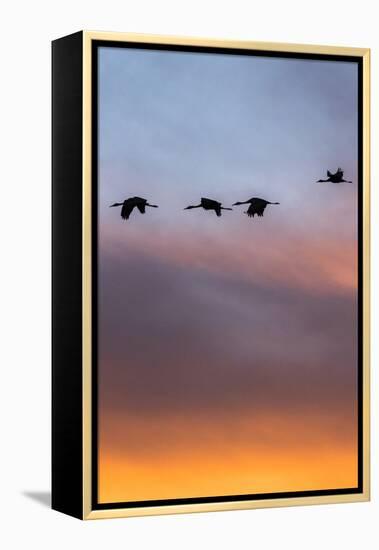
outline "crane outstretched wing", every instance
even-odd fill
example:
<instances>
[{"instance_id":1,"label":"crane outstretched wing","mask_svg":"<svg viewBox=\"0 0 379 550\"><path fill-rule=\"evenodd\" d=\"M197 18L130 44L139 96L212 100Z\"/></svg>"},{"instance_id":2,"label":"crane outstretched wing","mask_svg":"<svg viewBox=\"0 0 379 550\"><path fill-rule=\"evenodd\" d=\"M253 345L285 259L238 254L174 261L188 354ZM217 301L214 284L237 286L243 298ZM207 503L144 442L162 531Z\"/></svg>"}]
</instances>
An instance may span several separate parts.
<instances>
[{"instance_id":1,"label":"crane outstretched wing","mask_svg":"<svg viewBox=\"0 0 379 550\"><path fill-rule=\"evenodd\" d=\"M144 214L145 212L145 204L137 204L137 207L141 214Z\"/></svg>"},{"instance_id":2,"label":"crane outstretched wing","mask_svg":"<svg viewBox=\"0 0 379 550\"><path fill-rule=\"evenodd\" d=\"M221 203L215 200L203 197L201 199L201 203L204 208L207 208L212 209L216 207L221 207Z\"/></svg>"},{"instance_id":3,"label":"crane outstretched wing","mask_svg":"<svg viewBox=\"0 0 379 550\"><path fill-rule=\"evenodd\" d=\"M260 217L264 216L264 211L267 205L267 201L260 199L254 199L251 203L246 213L249 217L253 217L256 215Z\"/></svg>"},{"instance_id":4,"label":"crane outstretched wing","mask_svg":"<svg viewBox=\"0 0 379 550\"><path fill-rule=\"evenodd\" d=\"M129 217L134 207L135 206L132 206L126 202L124 202L124 203L121 210L121 217L125 220L129 219Z\"/></svg>"}]
</instances>

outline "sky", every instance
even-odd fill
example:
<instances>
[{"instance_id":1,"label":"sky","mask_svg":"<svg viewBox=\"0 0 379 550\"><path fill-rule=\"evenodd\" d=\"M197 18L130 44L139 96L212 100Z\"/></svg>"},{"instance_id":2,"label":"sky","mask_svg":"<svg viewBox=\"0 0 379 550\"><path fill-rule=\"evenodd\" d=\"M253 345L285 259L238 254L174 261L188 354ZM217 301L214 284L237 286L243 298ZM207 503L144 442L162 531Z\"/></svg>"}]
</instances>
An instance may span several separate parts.
<instances>
[{"instance_id":1,"label":"sky","mask_svg":"<svg viewBox=\"0 0 379 550\"><path fill-rule=\"evenodd\" d=\"M99 47L99 123L99 255L99 317L98 321L99 431L98 466L99 499L101 503L353 487L357 485L357 93L357 65L349 62L326 61ZM228 206L255 196L281 204L267 207L263 218L248 218L245 204L217 216L201 209L183 210L188 205L198 204L201 197L213 198ZM134 211L128 221L121 220L120 209L108 207L136 194L159 206L141 215ZM341 166L351 184L315 183Z\"/></svg>"}]
</instances>

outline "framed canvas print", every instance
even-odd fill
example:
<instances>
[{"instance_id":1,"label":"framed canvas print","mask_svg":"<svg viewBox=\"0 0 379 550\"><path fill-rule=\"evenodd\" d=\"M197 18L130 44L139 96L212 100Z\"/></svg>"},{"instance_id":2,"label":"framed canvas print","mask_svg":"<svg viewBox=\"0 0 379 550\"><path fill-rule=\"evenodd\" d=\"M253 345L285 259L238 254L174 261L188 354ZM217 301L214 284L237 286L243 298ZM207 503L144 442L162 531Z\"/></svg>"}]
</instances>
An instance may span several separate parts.
<instances>
[{"instance_id":1,"label":"framed canvas print","mask_svg":"<svg viewBox=\"0 0 379 550\"><path fill-rule=\"evenodd\" d=\"M369 499L369 49L227 41L84 31L53 41L53 391L52 508L82 519L360 501Z\"/></svg>"}]
</instances>

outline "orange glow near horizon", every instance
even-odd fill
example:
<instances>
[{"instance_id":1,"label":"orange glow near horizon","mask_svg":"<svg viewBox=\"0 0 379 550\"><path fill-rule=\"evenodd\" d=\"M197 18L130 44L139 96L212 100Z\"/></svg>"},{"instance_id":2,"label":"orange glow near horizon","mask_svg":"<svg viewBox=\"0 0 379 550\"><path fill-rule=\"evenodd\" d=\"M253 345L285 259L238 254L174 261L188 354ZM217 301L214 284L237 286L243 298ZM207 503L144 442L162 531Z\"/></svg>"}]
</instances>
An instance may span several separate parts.
<instances>
[{"instance_id":1,"label":"orange glow near horizon","mask_svg":"<svg viewBox=\"0 0 379 550\"><path fill-rule=\"evenodd\" d=\"M229 417L225 414L221 415L218 422L201 415L197 418L155 417L124 420L116 415L103 417L100 428L99 481L99 503L244 494L253 494L355 487L357 483L357 458L354 422L344 416L330 420L327 415L321 416L313 413L299 419L294 414L245 416L246 412L242 411Z\"/></svg>"}]
</instances>

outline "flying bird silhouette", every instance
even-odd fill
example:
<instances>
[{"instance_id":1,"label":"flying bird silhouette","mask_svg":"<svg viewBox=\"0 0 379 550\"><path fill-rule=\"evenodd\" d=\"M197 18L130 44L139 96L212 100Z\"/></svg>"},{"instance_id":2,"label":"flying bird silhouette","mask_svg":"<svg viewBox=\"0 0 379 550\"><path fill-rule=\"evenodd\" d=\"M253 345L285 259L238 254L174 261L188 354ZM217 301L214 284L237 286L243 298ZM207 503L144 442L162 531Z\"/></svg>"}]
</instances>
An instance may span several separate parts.
<instances>
[{"instance_id":1,"label":"flying bird silhouette","mask_svg":"<svg viewBox=\"0 0 379 550\"><path fill-rule=\"evenodd\" d=\"M348 183L352 183L352 181L348 181L343 178L344 172L341 168L338 168L336 172L334 174L327 170L327 173L328 179L320 179L316 182L324 182L341 183L345 182Z\"/></svg>"},{"instance_id":2,"label":"flying bird silhouette","mask_svg":"<svg viewBox=\"0 0 379 550\"><path fill-rule=\"evenodd\" d=\"M233 206L245 204L249 204L250 205L248 209L245 213L250 217L254 217L256 215L260 217L263 217L265 209L268 205L279 205L279 202L273 202L267 201L260 198L254 197L246 201L238 202L234 203Z\"/></svg>"},{"instance_id":3,"label":"flying bird silhouette","mask_svg":"<svg viewBox=\"0 0 379 550\"><path fill-rule=\"evenodd\" d=\"M123 220L128 220L130 215L135 207L137 207L140 213L143 214L145 213L145 207L147 206L157 208L157 205L149 204L146 199L139 197L136 196L128 198L121 203L115 203L109 206L114 207L122 206L121 212L121 216Z\"/></svg>"},{"instance_id":4,"label":"flying bird silhouette","mask_svg":"<svg viewBox=\"0 0 379 550\"><path fill-rule=\"evenodd\" d=\"M232 208L229 208L223 207L221 203L217 201L211 199L205 198L201 198L201 200L200 204L196 205L191 205L183 209L185 210L187 209L202 208L205 210L214 210L217 216L220 217L221 215L221 210L232 210Z\"/></svg>"}]
</instances>

